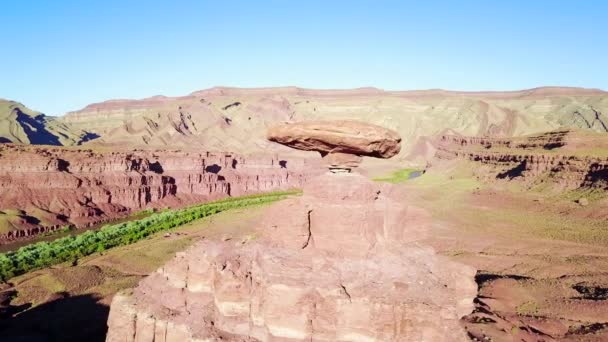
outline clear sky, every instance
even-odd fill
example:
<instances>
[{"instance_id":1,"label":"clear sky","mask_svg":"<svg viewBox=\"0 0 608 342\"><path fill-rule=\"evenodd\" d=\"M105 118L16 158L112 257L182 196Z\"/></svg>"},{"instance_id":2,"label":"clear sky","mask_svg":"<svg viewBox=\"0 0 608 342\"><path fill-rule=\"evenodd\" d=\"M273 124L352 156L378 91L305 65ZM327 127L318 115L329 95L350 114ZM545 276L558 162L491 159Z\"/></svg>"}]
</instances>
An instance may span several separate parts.
<instances>
[{"instance_id":1,"label":"clear sky","mask_svg":"<svg viewBox=\"0 0 608 342\"><path fill-rule=\"evenodd\" d=\"M1 10L0 97L19 101L34 109L53 115L80 108L90 103L115 98L141 98L159 94L175 96L218 85L246 87L293 85L314 88L349 88L369 86L393 90L440 88L459 90L511 90L547 85L575 86L608 89L608 1L560 1L556 0L500 1L360 1L356 0L196 1L113 1L40 1L3 1Z\"/></svg>"}]
</instances>

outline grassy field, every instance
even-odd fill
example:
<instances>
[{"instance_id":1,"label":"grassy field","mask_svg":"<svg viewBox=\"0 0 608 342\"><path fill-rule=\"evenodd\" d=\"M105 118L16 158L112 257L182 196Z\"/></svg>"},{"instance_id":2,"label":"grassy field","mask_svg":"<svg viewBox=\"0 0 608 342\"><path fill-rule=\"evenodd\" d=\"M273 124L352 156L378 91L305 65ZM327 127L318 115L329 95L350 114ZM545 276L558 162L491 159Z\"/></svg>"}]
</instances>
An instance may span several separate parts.
<instances>
[{"instance_id":1,"label":"grassy field","mask_svg":"<svg viewBox=\"0 0 608 342\"><path fill-rule=\"evenodd\" d=\"M396 184L401 183L411 178L413 174L419 172L423 172L423 170L408 168L404 169L398 170L386 176L374 178L373 181L386 182Z\"/></svg>"},{"instance_id":2,"label":"grassy field","mask_svg":"<svg viewBox=\"0 0 608 342\"><path fill-rule=\"evenodd\" d=\"M479 233L497 235L509 238L544 239L565 241L600 246L608 246L608 225L604 219L573 215L560 214L563 207L573 211L585 209L577 205L569 208L568 203L574 203L578 198L585 197L592 204L606 196L605 192L596 190L576 190L555 194L548 192L532 191L516 184L488 184L480 182L471 176L470 164L463 163L448 173L428 172L422 177L411 180L406 186L422 196L422 201L437 220L455 223L462 230L475 234ZM532 205L541 198L543 210L533 210ZM489 199L496 198L501 194L500 200L495 199L492 203L484 203L485 196ZM478 191L487 191L485 195L474 195Z\"/></svg>"}]
</instances>

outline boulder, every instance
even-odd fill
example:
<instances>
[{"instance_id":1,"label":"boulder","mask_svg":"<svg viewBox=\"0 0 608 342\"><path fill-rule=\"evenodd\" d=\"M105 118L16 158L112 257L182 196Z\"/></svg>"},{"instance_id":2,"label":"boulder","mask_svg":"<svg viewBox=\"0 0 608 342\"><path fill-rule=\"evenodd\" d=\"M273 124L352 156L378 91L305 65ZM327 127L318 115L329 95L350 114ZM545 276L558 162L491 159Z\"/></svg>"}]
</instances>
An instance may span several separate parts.
<instances>
[{"instance_id":1,"label":"boulder","mask_svg":"<svg viewBox=\"0 0 608 342\"><path fill-rule=\"evenodd\" d=\"M390 158L399 153L401 138L397 132L375 125L358 121L344 120L334 121L311 121L295 123L287 123L275 126L270 128L267 136L269 140L300 150L317 151L324 155L330 153L342 153L381 158Z\"/></svg>"}]
</instances>

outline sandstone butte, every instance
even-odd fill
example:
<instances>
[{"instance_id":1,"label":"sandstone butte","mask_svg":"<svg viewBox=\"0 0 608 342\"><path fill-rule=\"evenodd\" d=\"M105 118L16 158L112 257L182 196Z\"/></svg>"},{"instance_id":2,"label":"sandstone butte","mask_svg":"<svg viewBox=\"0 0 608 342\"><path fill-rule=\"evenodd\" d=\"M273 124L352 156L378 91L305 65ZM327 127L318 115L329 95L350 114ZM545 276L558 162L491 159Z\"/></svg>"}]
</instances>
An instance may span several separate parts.
<instances>
[{"instance_id":1,"label":"sandstone butte","mask_svg":"<svg viewBox=\"0 0 608 342\"><path fill-rule=\"evenodd\" d=\"M185 252L178 253L174 259L143 280L133 291L117 294L113 300L108 321L107 341L340 341L466 341L466 334L459 319L472 311L477 289L474 279L475 269L449 260L420 243L430 229L430 218L426 211L408 203L402 189L389 184L375 183L355 172L328 172L306 182L303 197L292 198L273 205L256 226L256 238L245 241L201 241ZM397 136L388 150L385 144L371 145L366 142L394 135L377 127L364 132L376 132L379 137L369 136L359 145L351 140L340 145L338 137L346 130L344 121L315 123L319 129L315 136L315 143L305 147L312 150L349 152L374 156L389 156L399 149ZM272 138L290 144L297 139L305 140L305 135L289 136L289 130L273 129ZM349 127L368 127L362 123L348 123ZM311 126L294 124L290 128Z\"/></svg>"}]
</instances>

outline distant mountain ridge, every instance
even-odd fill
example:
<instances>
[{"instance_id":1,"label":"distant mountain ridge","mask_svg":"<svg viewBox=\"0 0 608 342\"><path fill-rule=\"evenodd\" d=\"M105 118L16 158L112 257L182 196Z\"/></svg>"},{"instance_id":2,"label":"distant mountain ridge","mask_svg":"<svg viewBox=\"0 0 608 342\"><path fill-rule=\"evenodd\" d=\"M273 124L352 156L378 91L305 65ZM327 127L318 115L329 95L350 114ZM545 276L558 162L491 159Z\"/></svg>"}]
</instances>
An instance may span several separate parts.
<instances>
[{"instance_id":1,"label":"distant mountain ridge","mask_svg":"<svg viewBox=\"0 0 608 342\"><path fill-rule=\"evenodd\" d=\"M544 87L515 91L497 91L465 92L436 89L403 91L386 91L375 88L364 88L341 90L318 90L293 87L267 88L242 88L216 87L177 97L155 96L138 100L120 99L91 104L80 110L67 113L64 117L52 118L28 110L22 105L11 101L13 108L0 101L1 108L11 108L0 113L0 141L29 144L75 145L79 144L130 147L168 147L253 153L282 150L266 141L264 132L275 122L321 119L351 119L367 121L397 130L404 138L404 157L419 138L438 134L446 129L465 135L509 137L553 130L566 127L601 132L608 132L608 92L597 89L562 87ZM29 113L27 118L15 112Z\"/></svg>"},{"instance_id":2,"label":"distant mountain ridge","mask_svg":"<svg viewBox=\"0 0 608 342\"><path fill-rule=\"evenodd\" d=\"M33 144L56 145L76 145L97 136L92 134L73 128L54 117L50 117L30 109L18 102L0 99L0 143Z\"/></svg>"}]
</instances>

